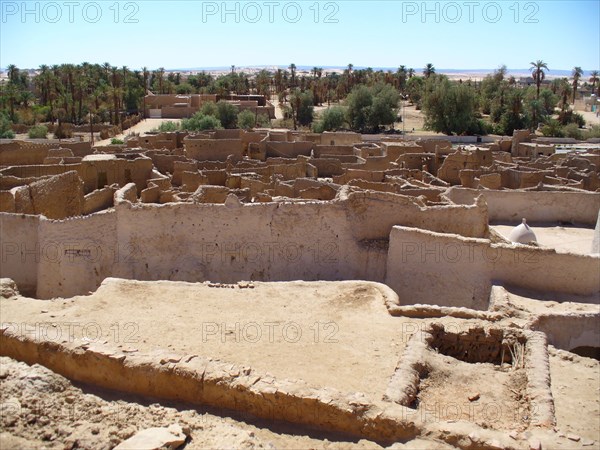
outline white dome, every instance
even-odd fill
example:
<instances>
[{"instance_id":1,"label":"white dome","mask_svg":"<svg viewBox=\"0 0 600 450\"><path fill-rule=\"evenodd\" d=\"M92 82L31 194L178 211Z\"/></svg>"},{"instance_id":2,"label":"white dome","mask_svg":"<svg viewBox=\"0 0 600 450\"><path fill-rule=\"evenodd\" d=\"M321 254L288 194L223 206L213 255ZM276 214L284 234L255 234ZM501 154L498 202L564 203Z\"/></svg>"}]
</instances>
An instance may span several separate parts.
<instances>
[{"instance_id":1,"label":"white dome","mask_svg":"<svg viewBox=\"0 0 600 450\"><path fill-rule=\"evenodd\" d=\"M538 242L535 234L527 224L525 219L523 219L521 224L515 227L511 232L509 236L509 240L515 243L528 244L531 242Z\"/></svg>"}]
</instances>

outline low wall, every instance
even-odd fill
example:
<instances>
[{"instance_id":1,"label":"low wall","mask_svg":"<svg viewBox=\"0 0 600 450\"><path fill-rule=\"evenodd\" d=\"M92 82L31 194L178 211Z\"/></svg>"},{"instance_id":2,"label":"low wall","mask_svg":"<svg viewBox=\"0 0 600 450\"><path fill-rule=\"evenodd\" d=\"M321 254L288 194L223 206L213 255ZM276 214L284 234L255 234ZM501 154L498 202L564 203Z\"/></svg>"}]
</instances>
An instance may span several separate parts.
<instances>
[{"instance_id":1,"label":"low wall","mask_svg":"<svg viewBox=\"0 0 600 450\"><path fill-rule=\"evenodd\" d=\"M32 296L36 295L36 288L38 284L38 265L44 255L50 255L52 251L52 242L46 241L43 247L38 240L38 226L41 219L39 216L15 214L0 213L0 243L1 251L0 266L1 278L11 278L18 284L19 290L23 295Z\"/></svg>"},{"instance_id":2,"label":"low wall","mask_svg":"<svg viewBox=\"0 0 600 450\"><path fill-rule=\"evenodd\" d=\"M23 165L41 165L48 154L48 147L36 146L32 146L31 148L23 147L18 143L13 142L0 145L0 166Z\"/></svg>"},{"instance_id":3,"label":"low wall","mask_svg":"<svg viewBox=\"0 0 600 450\"><path fill-rule=\"evenodd\" d=\"M266 143L267 157L274 157L295 158L300 155L309 156L313 147L313 143L308 141L288 142L282 142L270 141Z\"/></svg>"},{"instance_id":4,"label":"low wall","mask_svg":"<svg viewBox=\"0 0 600 450\"><path fill-rule=\"evenodd\" d=\"M526 218L529 223L542 222L556 222L560 221L595 226L600 209L600 194L591 192L521 191L499 190L481 190L457 187L453 187L448 189L443 196L456 204L468 205L474 203L476 198L481 195L487 203L490 222L513 222L520 223L522 218Z\"/></svg>"},{"instance_id":5,"label":"low wall","mask_svg":"<svg viewBox=\"0 0 600 450\"><path fill-rule=\"evenodd\" d=\"M516 245L492 244L488 239L477 239L399 226L394 226L391 232L387 264L386 283L399 294L401 304L433 303L441 306L464 307L483 310L487 309L492 284L504 284L534 291L553 292L596 297L600 294L600 257L557 253L553 250Z\"/></svg>"},{"instance_id":6,"label":"low wall","mask_svg":"<svg viewBox=\"0 0 600 450\"><path fill-rule=\"evenodd\" d=\"M72 380L99 387L138 395L237 411L270 421L285 421L327 431L348 434L357 438L367 438L386 446L398 441L406 441L416 438L422 431L423 421L410 417L412 411L392 403L373 403L361 393L344 393L330 388L314 389L301 380L281 380L247 367L203 357L192 357L165 365L161 361L161 354L120 354L106 349L86 346L73 347L48 340L43 340L15 333L10 322L0 329L0 355L7 356L31 365L40 364Z\"/></svg>"},{"instance_id":7,"label":"low wall","mask_svg":"<svg viewBox=\"0 0 600 450\"><path fill-rule=\"evenodd\" d=\"M241 161L243 156L243 148L241 139L221 139L217 140L209 139L200 139L189 137L184 138L185 155L189 158L201 161L226 161L231 154L234 162Z\"/></svg>"},{"instance_id":8,"label":"low wall","mask_svg":"<svg viewBox=\"0 0 600 450\"><path fill-rule=\"evenodd\" d=\"M0 276L13 278L19 287L25 285L35 289L38 298L68 297L94 291L105 278L110 276L141 280L211 281L228 283L243 280L271 281L308 280L325 280L332 281L354 279L382 282L385 278L389 234L393 225L400 224L429 228L440 231L447 229L469 236L484 236L487 228L485 209L475 206L426 207L419 200L400 195L381 193L355 193L342 200L326 202L245 204L241 205L187 204L144 205L116 199L115 209L61 221L53 221L34 216L24 216L30 227L19 227L15 215L0 213L2 243L9 242L15 244L3 250L2 257L10 260L0 268ZM21 255L19 248L28 248L30 253ZM43 251L50 242L52 254Z\"/></svg>"},{"instance_id":9,"label":"low wall","mask_svg":"<svg viewBox=\"0 0 600 450\"><path fill-rule=\"evenodd\" d=\"M570 351L578 347L584 346L591 347L600 347L600 330L598 326L600 319L600 314L587 313L589 314L566 314L562 315L558 314L554 315L546 314L539 316L532 325L532 329L543 331L548 336L548 343L558 348Z\"/></svg>"}]
</instances>

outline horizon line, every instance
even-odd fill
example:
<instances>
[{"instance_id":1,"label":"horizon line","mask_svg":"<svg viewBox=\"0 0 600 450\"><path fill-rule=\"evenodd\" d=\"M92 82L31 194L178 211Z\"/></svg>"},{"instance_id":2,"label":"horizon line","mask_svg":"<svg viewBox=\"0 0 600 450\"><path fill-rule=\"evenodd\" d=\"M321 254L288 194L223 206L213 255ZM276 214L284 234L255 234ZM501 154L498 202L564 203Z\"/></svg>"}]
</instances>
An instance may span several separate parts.
<instances>
[{"instance_id":1,"label":"horizon line","mask_svg":"<svg viewBox=\"0 0 600 450\"><path fill-rule=\"evenodd\" d=\"M230 70L232 65L221 65L219 66L176 67L169 68L163 67L166 72L183 71L203 71ZM437 73L452 72L481 73L492 73L501 67L491 68L477 68L473 69L461 68L436 68L434 67ZM234 65L235 69L263 69L267 68L288 69L290 65L266 64ZM335 65L325 66L306 64L299 64L295 67L300 70L317 67L323 70L332 69L338 70L347 68L347 65ZM398 70L399 66L353 66L353 70L362 70L370 68L376 71L387 71ZM530 72L532 68L506 68L506 72ZM548 74L555 72L571 72L573 69L548 69ZM39 66L34 68L28 67L18 68L21 70L35 71L39 70ZM413 67L405 66L407 70L412 69L416 72L420 72L423 68L416 69ZM583 69L584 74L592 72L599 69ZM82 63L62 63L57 65L68 64L81 65ZM0 67L0 71L7 72L7 67ZM160 67L153 68L148 68L150 71L159 69ZM128 67L132 72L139 69ZM101 65L104 63L88 63L93 65L96 64ZM50 67L55 64L47 65Z\"/></svg>"}]
</instances>

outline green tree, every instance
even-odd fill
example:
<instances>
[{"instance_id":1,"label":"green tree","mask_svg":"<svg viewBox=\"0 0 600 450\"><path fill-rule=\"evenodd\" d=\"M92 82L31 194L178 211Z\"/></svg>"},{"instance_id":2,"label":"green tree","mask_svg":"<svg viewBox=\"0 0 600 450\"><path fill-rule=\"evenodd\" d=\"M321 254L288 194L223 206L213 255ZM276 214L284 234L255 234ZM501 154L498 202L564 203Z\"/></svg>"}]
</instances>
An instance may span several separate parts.
<instances>
[{"instance_id":1,"label":"green tree","mask_svg":"<svg viewBox=\"0 0 600 450\"><path fill-rule=\"evenodd\" d=\"M178 95L187 94L191 94L195 92L195 91L194 87L190 84L186 82L182 83L180 83L176 88L176 92Z\"/></svg>"},{"instance_id":2,"label":"green tree","mask_svg":"<svg viewBox=\"0 0 600 450\"><path fill-rule=\"evenodd\" d=\"M571 86L566 78L563 78L558 81L557 93L560 97L560 101L561 111L568 109L568 99L571 94Z\"/></svg>"},{"instance_id":3,"label":"green tree","mask_svg":"<svg viewBox=\"0 0 600 450\"><path fill-rule=\"evenodd\" d=\"M180 123L176 122L168 121L163 121L156 130L156 131L163 132L174 132L179 130L180 128Z\"/></svg>"},{"instance_id":4,"label":"green tree","mask_svg":"<svg viewBox=\"0 0 600 450\"><path fill-rule=\"evenodd\" d=\"M435 74L435 67L430 63L429 62L423 70L423 74L426 79L430 78L431 75Z\"/></svg>"},{"instance_id":5,"label":"green tree","mask_svg":"<svg viewBox=\"0 0 600 450\"><path fill-rule=\"evenodd\" d=\"M270 99L272 78L270 72L264 69L256 75L256 91L258 95L264 95L268 101Z\"/></svg>"},{"instance_id":6,"label":"green tree","mask_svg":"<svg viewBox=\"0 0 600 450\"><path fill-rule=\"evenodd\" d=\"M540 90L540 86L545 78L545 73L544 69L549 71L547 64L541 60L530 63L531 67L532 76L536 84L537 90L537 98L539 98Z\"/></svg>"},{"instance_id":7,"label":"green tree","mask_svg":"<svg viewBox=\"0 0 600 450\"><path fill-rule=\"evenodd\" d=\"M0 139L14 139L15 135L11 128L11 122L9 117L4 111L0 111Z\"/></svg>"},{"instance_id":8,"label":"green tree","mask_svg":"<svg viewBox=\"0 0 600 450\"><path fill-rule=\"evenodd\" d=\"M215 116L211 115L205 115L201 112L196 112L191 118L187 119L183 119L181 122L181 129L188 131L199 131L215 129L221 129L223 128L219 120Z\"/></svg>"},{"instance_id":9,"label":"green tree","mask_svg":"<svg viewBox=\"0 0 600 450\"><path fill-rule=\"evenodd\" d=\"M591 93L594 94L594 90L596 85L600 80L599 75L600 75L599 71L593 71L592 73L591 71L591 76L589 80L592 84L591 89ZM600 88L598 93L600 96ZM600 83L599 86L600 87Z\"/></svg>"},{"instance_id":10,"label":"green tree","mask_svg":"<svg viewBox=\"0 0 600 450\"><path fill-rule=\"evenodd\" d=\"M347 119L351 129L362 132L369 131L376 131L381 126L393 124L396 117L399 98L398 92L390 85L380 83L370 87L362 85L357 85L351 92L346 99L347 111Z\"/></svg>"},{"instance_id":11,"label":"green tree","mask_svg":"<svg viewBox=\"0 0 600 450\"><path fill-rule=\"evenodd\" d=\"M219 116L218 115L218 110L216 102L208 101L204 103L203 103L199 111L203 115L211 115L215 117Z\"/></svg>"},{"instance_id":12,"label":"green tree","mask_svg":"<svg viewBox=\"0 0 600 450\"><path fill-rule=\"evenodd\" d=\"M515 89L509 94L507 101L507 110L502 115L498 129L499 134L502 134L512 136L514 129L524 129L527 125L526 119L523 110L523 102L524 96L523 91L519 89Z\"/></svg>"},{"instance_id":13,"label":"green tree","mask_svg":"<svg viewBox=\"0 0 600 450\"><path fill-rule=\"evenodd\" d=\"M573 94L572 101L573 105L575 103L576 95L578 87L578 83L580 79L583 74L583 71L581 67L574 67L573 72L572 70L573 84Z\"/></svg>"},{"instance_id":14,"label":"green tree","mask_svg":"<svg viewBox=\"0 0 600 450\"><path fill-rule=\"evenodd\" d=\"M250 129L256 127L256 115L249 110L244 110L239 113L237 117L237 121L239 129Z\"/></svg>"},{"instance_id":15,"label":"green tree","mask_svg":"<svg viewBox=\"0 0 600 450\"><path fill-rule=\"evenodd\" d=\"M367 86L359 85L353 89L346 99L348 121L351 129L361 131L368 129L370 108L373 101L373 96L371 91Z\"/></svg>"},{"instance_id":16,"label":"green tree","mask_svg":"<svg viewBox=\"0 0 600 450\"><path fill-rule=\"evenodd\" d=\"M339 106L335 106L325 110L321 113L320 120L316 122L313 128L315 132L321 133L325 131L336 131L340 129L344 126L346 119L345 120L346 113L345 109Z\"/></svg>"},{"instance_id":17,"label":"green tree","mask_svg":"<svg viewBox=\"0 0 600 450\"><path fill-rule=\"evenodd\" d=\"M409 78L406 84L406 92L408 95L411 102L415 105L417 110L421 109L422 105L422 101L425 82L424 78L415 76Z\"/></svg>"},{"instance_id":18,"label":"green tree","mask_svg":"<svg viewBox=\"0 0 600 450\"><path fill-rule=\"evenodd\" d=\"M509 89L509 85L507 80L505 80L506 72L507 71L506 66L502 65L491 74L485 77L480 84L479 89L479 100L482 112L485 114L493 114L495 121L499 119L498 114L504 112L506 100L506 94ZM491 113L494 109L494 114Z\"/></svg>"},{"instance_id":19,"label":"green tree","mask_svg":"<svg viewBox=\"0 0 600 450\"><path fill-rule=\"evenodd\" d=\"M475 105L475 95L472 89L462 84L453 84L445 77L439 79L433 91L427 95L423 103L423 108L425 115L425 127L436 132L442 132L449 135L454 133L459 135L469 133L469 134L480 133L480 127L476 116Z\"/></svg>"},{"instance_id":20,"label":"green tree","mask_svg":"<svg viewBox=\"0 0 600 450\"><path fill-rule=\"evenodd\" d=\"M294 121L304 126L308 126L313 122L314 108L314 101L312 93L309 91L301 92L297 90L291 95L290 102L292 109Z\"/></svg>"},{"instance_id":21,"label":"green tree","mask_svg":"<svg viewBox=\"0 0 600 450\"><path fill-rule=\"evenodd\" d=\"M572 138L579 140L583 140L583 134L579 126L575 123L571 123L563 127L563 131L565 135L565 137Z\"/></svg>"},{"instance_id":22,"label":"green tree","mask_svg":"<svg viewBox=\"0 0 600 450\"><path fill-rule=\"evenodd\" d=\"M398 92L389 84L378 83L371 88L373 95L373 101L369 116L369 124L373 129L377 129L379 126L386 125L392 125L396 121L398 108L399 96Z\"/></svg>"},{"instance_id":23,"label":"green tree","mask_svg":"<svg viewBox=\"0 0 600 450\"><path fill-rule=\"evenodd\" d=\"M558 117L558 121L563 125L567 125L573 123L580 127L585 126L585 119L581 114L577 113L571 109L565 109L560 112Z\"/></svg>"},{"instance_id":24,"label":"green tree","mask_svg":"<svg viewBox=\"0 0 600 450\"><path fill-rule=\"evenodd\" d=\"M31 139L47 139L48 129L45 125L37 125L32 127L31 127L28 132L28 137Z\"/></svg>"},{"instance_id":25,"label":"green tree","mask_svg":"<svg viewBox=\"0 0 600 450\"><path fill-rule=\"evenodd\" d=\"M541 90L540 95L540 102L544 110L545 115L552 115L556 106L557 106L559 99L557 95L553 94L550 89L544 88L546 89Z\"/></svg>"},{"instance_id":26,"label":"green tree","mask_svg":"<svg viewBox=\"0 0 600 450\"><path fill-rule=\"evenodd\" d=\"M542 134L547 137L557 137L561 138L565 136L563 129L559 121L554 119L550 119L541 129Z\"/></svg>"},{"instance_id":27,"label":"green tree","mask_svg":"<svg viewBox=\"0 0 600 450\"><path fill-rule=\"evenodd\" d=\"M237 124L238 109L232 104L228 102L222 101L217 102L217 114L216 116L219 120L222 126L227 129L231 129L236 128Z\"/></svg>"},{"instance_id":28,"label":"green tree","mask_svg":"<svg viewBox=\"0 0 600 450\"><path fill-rule=\"evenodd\" d=\"M289 67L291 74L291 86L293 89L296 85L296 65L293 63L291 63Z\"/></svg>"}]
</instances>

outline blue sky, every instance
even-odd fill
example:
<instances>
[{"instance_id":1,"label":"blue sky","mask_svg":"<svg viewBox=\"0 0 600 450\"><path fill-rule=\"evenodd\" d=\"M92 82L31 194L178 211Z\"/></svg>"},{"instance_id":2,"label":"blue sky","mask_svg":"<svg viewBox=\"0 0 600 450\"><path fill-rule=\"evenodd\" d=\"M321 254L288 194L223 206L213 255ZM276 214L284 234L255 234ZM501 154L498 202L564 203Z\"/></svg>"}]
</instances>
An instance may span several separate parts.
<instances>
[{"instance_id":1,"label":"blue sky","mask_svg":"<svg viewBox=\"0 0 600 450\"><path fill-rule=\"evenodd\" d=\"M437 68L456 69L492 69L504 64L513 69L528 68L530 61L543 59L551 69L569 69L578 65L587 70L598 70L600 66L600 0L568 1L416 1L290 1L270 0L250 2L192 1L102 1L70 0L27 2L0 0L2 15L0 26L0 68L13 63L22 68L37 67L41 64L80 63L84 61L95 63L109 62L115 66L166 68L272 65L346 66L395 67L402 64L419 70L431 61Z\"/></svg>"}]
</instances>

